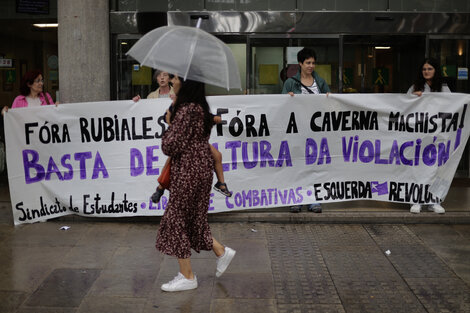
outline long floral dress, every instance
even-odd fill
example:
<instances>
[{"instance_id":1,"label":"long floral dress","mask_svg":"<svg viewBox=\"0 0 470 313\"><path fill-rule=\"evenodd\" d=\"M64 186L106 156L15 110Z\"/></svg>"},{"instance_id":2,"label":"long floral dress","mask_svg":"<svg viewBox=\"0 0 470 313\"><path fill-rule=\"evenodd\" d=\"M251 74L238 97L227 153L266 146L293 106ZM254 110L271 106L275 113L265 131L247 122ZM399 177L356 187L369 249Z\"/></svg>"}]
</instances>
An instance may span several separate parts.
<instances>
[{"instance_id":1,"label":"long floral dress","mask_svg":"<svg viewBox=\"0 0 470 313\"><path fill-rule=\"evenodd\" d=\"M178 110L171 125L162 137L162 151L171 158L170 183L170 198L165 212L161 220L156 242L156 248L163 253L180 258L190 258L192 249L198 252L202 250L211 250L213 242L211 233L207 218L213 174L213 161L208 140L209 136L204 134L204 115L203 110L199 104L190 103L185 105Z\"/></svg>"}]
</instances>

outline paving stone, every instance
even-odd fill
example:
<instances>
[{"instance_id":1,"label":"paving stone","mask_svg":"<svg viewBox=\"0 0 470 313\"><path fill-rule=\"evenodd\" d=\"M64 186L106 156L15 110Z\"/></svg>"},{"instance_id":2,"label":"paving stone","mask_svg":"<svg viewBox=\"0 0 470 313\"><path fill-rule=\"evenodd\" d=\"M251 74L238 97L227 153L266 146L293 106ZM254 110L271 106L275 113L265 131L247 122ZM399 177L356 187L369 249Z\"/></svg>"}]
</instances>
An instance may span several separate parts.
<instances>
[{"instance_id":1,"label":"paving stone","mask_svg":"<svg viewBox=\"0 0 470 313\"><path fill-rule=\"evenodd\" d=\"M467 225L452 225L452 228L456 231L463 237L467 239L470 239L470 227Z\"/></svg>"},{"instance_id":2,"label":"paving stone","mask_svg":"<svg viewBox=\"0 0 470 313\"><path fill-rule=\"evenodd\" d=\"M28 263L2 263L2 267L0 267L0 290L9 291L24 291L30 293L37 289L42 282L53 269L53 265L39 264L35 262Z\"/></svg>"},{"instance_id":3,"label":"paving stone","mask_svg":"<svg viewBox=\"0 0 470 313\"><path fill-rule=\"evenodd\" d=\"M385 281L365 280L352 280L347 277L343 279L335 279L334 282L346 312L389 312L393 313L426 312L416 297L406 284L401 280L389 280Z\"/></svg>"},{"instance_id":4,"label":"paving stone","mask_svg":"<svg viewBox=\"0 0 470 313\"><path fill-rule=\"evenodd\" d=\"M100 223L92 224L90 228L86 233L85 232L78 242L77 245L96 246L100 247L117 248L117 246L121 244L126 237L131 224L129 223L121 225L115 223L109 222L104 222Z\"/></svg>"},{"instance_id":5,"label":"paving stone","mask_svg":"<svg viewBox=\"0 0 470 313\"><path fill-rule=\"evenodd\" d=\"M470 263L467 259L467 261L463 263L448 263L448 265L459 278L466 282L469 287L470 285Z\"/></svg>"},{"instance_id":6,"label":"paving stone","mask_svg":"<svg viewBox=\"0 0 470 313\"><path fill-rule=\"evenodd\" d=\"M137 247L146 248L155 247L157 231L158 231L158 223L135 223L130 225L127 233L120 241L118 245L128 247L132 247L136 248Z\"/></svg>"},{"instance_id":7,"label":"paving stone","mask_svg":"<svg viewBox=\"0 0 470 313\"><path fill-rule=\"evenodd\" d=\"M28 295L28 294L24 292L12 291L0 291L0 312L5 313L11 313L16 312L16 309L21 305Z\"/></svg>"},{"instance_id":8,"label":"paving stone","mask_svg":"<svg viewBox=\"0 0 470 313\"><path fill-rule=\"evenodd\" d=\"M31 296L26 302L26 306L33 307L78 307L92 285L99 275L101 271L94 269L56 269L47 277L43 283Z\"/></svg>"},{"instance_id":9,"label":"paving stone","mask_svg":"<svg viewBox=\"0 0 470 313\"><path fill-rule=\"evenodd\" d=\"M147 304L143 312L144 313L192 313L199 312L203 313L210 312L210 303L209 299L203 299L206 301L202 301L194 297L188 298L184 296L185 301L173 302L174 303L164 302L160 302L156 303L152 302L149 304ZM114 313L113 311L109 313Z\"/></svg>"},{"instance_id":10,"label":"paving stone","mask_svg":"<svg viewBox=\"0 0 470 313\"><path fill-rule=\"evenodd\" d=\"M220 238L215 237L222 243L228 240L230 241L236 239L254 239L252 240L261 239L265 239L265 232L264 225L260 223L227 223L222 226L217 228L220 232Z\"/></svg>"},{"instance_id":11,"label":"paving stone","mask_svg":"<svg viewBox=\"0 0 470 313\"><path fill-rule=\"evenodd\" d=\"M444 262L449 263L463 263L468 262L470 265L470 241L465 242L460 241L459 243L446 245L434 245L428 244L429 248L435 253L439 255L439 257L443 259Z\"/></svg>"},{"instance_id":12,"label":"paving stone","mask_svg":"<svg viewBox=\"0 0 470 313\"><path fill-rule=\"evenodd\" d=\"M470 288L461 279L457 278L444 279L442 278L427 278L423 279L407 279L405 280L429 313L438 312L470 312Z\"/></svg>"},{"instance_id":13,"label":"paving stone","mask_svg":"<svg viewBox=\"0 0 470 313\"><path fill-rule=\"evenodd\" d=\"M378 313L376 312L385 313L411 313L409 312L418 313L428 313L425 309L421 307L416 307L414 306L410 308L408 305L402 305L398 303L393 304L387 303L387 301L378 302L376 303L372 301L360 303L355 303L345 304L346 312L351 313Z\"/></svg>"},{"instance_id":14,"label":"paving stone","mask_svg":"<svg viewBox=\"0 0 470 313\"><path fill-rule=\"evenodd\" d=\"M462 235L451 226L453 225L408 225L409 229L414 233L424 242L431 245L450 245L462 243L465 239Z\"/></svg>"},{"instance_id":15,"label":"paving stone","mask_svg":"<svg viewBox=\"0 0 470 313\"><path fill-rule=\"evenodd\" d=\"M90 227L89 225L81 224L77 224L66 231L59 229L65 224L54 222L47 222L43 223L25 224L15 227L9 239L7 242L12 245L16 246L41 247L48 248L62 246L71 246L75 245Z\"/></svg>"},{"instance_id":16,"label":"paving stone","mask_svg":"<svg viewBox=\"0 0 470 313\"><path fill-rule=\"evenodd\" d=\"M117 249L112 257L106 266L106 269L112 269L129 270L133 269L146 270L154 270L158 269L161 262L164 256L156 250L154 246L146 247L142 247L138 246L134 247L122 246Z\"/></svg>"},{"instance_id":17,"label":"paving stone","mask_svg":"<svg viewBox=\"0 0 470 313\"><path fill-rule=\"evenodd\" d=\"M114 255L114 254L118 247L113 244L111 247L106 245L101 246L97 245L78 245L70 249L65 255L61 264L63 267L70 268L83 268L84 264L89 268L94 268L101 269L105 268Z\"/></svg>"},{"instance_id":18,"label":"paving stone","mask_svg":"<svg viewBox=\"0 0 470 313\"><path fill-rule=\"evenodd\" d=\"M344 307L340 304L278 304L277 308L279 313L345 313Z\"/></svg>"},{"instance_id":19,"label":"paving stone","mask_svg":"<svg viewBox=\"0 0 470 313\"><path fill-rule=\"evenodd\" d=\"M241 313L239 312L248 313L257 313L261 312L266 313L277 313L276 306L276 301L273 299L216 299L212 301L211 306L210 313Z\"/></svg>"},{"instance_id":20,"label":"paving stone","mask_svg":"<svg viewBox=\"0 0 470 313\"><path fill-rule=\"evenodd\" d=\"M376 246L329 246L321 247L321 252L330 273L336 284L336 279L343 279L347 278L353 281L367 280L384 281L401 279L395 269L381 250Z\"/></svg>"},{"instance_id":21,"label":"paving stone","mask_svg":"<svg viewBox=\"0 0 470 313\"><path fill-rule=\"evenodd\" d=\"M404 245L422 245L423 242L405 225L378 225L364 225L364 227L376 243L383 249L388 249L389 246Z\"/></svg>"},{"instance_id":22,"label":"paving stone","mask_svg":"<svg viewBox=\"0 0 470 313\"><path fill-rule=\"evenodd\" d=\"M185 292L167 293L160 290L160 285L172 279L178 271L177 259L157 253L154 246L158 224L117 222L94 223L92 218L71 224L74 233L60 232L52 222L13 227L0 224L0 312L29 313L41 313L130 312L134 313L255 312L331 312L335 313L356 312L412 312L470 312L470 264L468 260L470 225L455 225L451 227L440 225L421 225L417 236L412 225L363 225L226 223L211 225L215 238L237 250L237 255L226 273L220 278L215 277L216 259L211 251L193 255L191 261L199 283L198 289ZM79 271L84 265L100 274L94 280L88 277L81 282L78 273L57 273L61 270ZM53 243L49 242L56 234L64 236ZM388 257L384 253L388 248L392 253Z\"/></svg>"},{"instance_id":23,"label":"paving stone","mask_svg":"<svg viewBox=\"0 0 470 313\"><path fill-rule=\"evenodd\" d=\"M375 243L367 232L362 225L311 225L310 227L312 230L313 238L315 243L321 246L327 245L328 246L365 246L363 245L371 246L375 245Z\"/></svg>"},{"instance_id":24,"label":"paving stone","mask_svg":"<svg viewBox=\"0 0 470 313\"><path fill-rule=\"evenodd\" d=\"M299 225L287 225L282 227L272 227L266 229L267 236L276 296L278 303L340 303L334 286L319 249L312 240L313 234L309 226Z\"/></svg>"},{"instance_id":25,"label":"paving stone","mask_svg":"<svg viewBox=\"0 0 470 313\"><path fill-rule=\"evenodd\" d=\"M33 308L21 308L17 311L14 313L76 313L78 309L67 307L69 308L51 307L46 308L44 307L35 307Z\"/></svg>"},{"instance_id":26,"label":"paving stone","mask_svg":"<svg viewBox=\"0 0 470 313\"><path fill-rule=\"evenodd\" d=\"M6 243L4 242L11 242L12 239L11 239L14 232L14 226L6 225L2 225L0 222L1 227L0 228L0 246L2 246ZM1 207L0 209L1 211ZM1 213L0 215L1 217Z\"/></svg>"},{"instance_id":27,"label":"paving stone","mask_svg":"<svg viewBox=\"0 0 470 313\"><path fill-rule=\"evenodd\" d=\"M224 275L215 280L212 298L215 299L239 298L246 299L275 299L272 274L258 273L238 273L234 274L228 273L224 273Z\"/></svg>"},{"instance_id":28,"label":"paving stone","mask_svg":"<svg viewBox=\"0 0 470 313\"><path fill-rule=\"evenodd\" d=\"M86 297L82 302L77 312L78 313L140 313L144 310L147 300L146 298L138 298L115 296L112 297L108 296L100 296L98 297L92 296L90 297Z\"/></svg>"},{"instance_id":29,"label":"paving stone","mask_svg":"<svg viewBox=\"0 0 470 313\"><path fill-rule=\"evenodd\" d=\"M267 247L267 241L264 239L241 239L228 239L223 243L236 250L236 254L230 265L227 269L226 273L271 273L271 263L269 253ZM212 253L212 259L215 259Z\"/></svg>"},{"instance_id":30,"label":"paving stone","mask_svg":"<svg viewBox=\"0 0 470 313\"><path fill-rule=\"evenodd\" d=\"M411 246L390 246L389 249L391 253L387 258L393 265L403 278L431 278L435 277L454 278L455 276L451 269L435 254L428 248L423 245L415 245Z\"/></svg>"},{"instance_id":31,"label":"paving stone","mask_svg":"<svg viewBox=\"0 0 470 313\"><path fill-rule=\"evenodd\" d=\"M146 297L152 289L157 276L157 271L154 269L143 269L139 270L133 269L125 270L127 269L115 269L111 270L102 270L98 278L91 288L90 293L95 296L112 296L135 297Z\"/></svg>"}]
</instances>

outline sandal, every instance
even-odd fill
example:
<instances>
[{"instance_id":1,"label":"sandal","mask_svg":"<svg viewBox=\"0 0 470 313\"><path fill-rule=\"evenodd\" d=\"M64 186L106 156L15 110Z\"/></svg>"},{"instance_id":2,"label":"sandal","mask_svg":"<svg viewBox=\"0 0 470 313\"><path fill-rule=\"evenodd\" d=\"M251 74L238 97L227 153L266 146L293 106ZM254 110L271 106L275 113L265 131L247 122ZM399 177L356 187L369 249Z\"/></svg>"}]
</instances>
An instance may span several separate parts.
<instances>
[{"instance_id":1,"label":"sandal","mask_svg":"<svg viewBox=\"0 0 470 313\"><path fill-rule=\"evenodd\" d=\"M231 197L233 193L230 191L229 191L227 186L226 183L217 182L214 186L213 188L217 191L226 196L227 197Z\"/></svg>"},{"instance_id":2,"label":"sandal","mask_svg":"<svg viewBox=\"0 0 470 313\"><path fill-rule=\"evenodd\" d=\"M161 189L157 187L156 191L152 194L151 199L151 200L153 203L157 203L159 202L161 197L163 196L165 189Z\"/></svg>"}]
</instances>

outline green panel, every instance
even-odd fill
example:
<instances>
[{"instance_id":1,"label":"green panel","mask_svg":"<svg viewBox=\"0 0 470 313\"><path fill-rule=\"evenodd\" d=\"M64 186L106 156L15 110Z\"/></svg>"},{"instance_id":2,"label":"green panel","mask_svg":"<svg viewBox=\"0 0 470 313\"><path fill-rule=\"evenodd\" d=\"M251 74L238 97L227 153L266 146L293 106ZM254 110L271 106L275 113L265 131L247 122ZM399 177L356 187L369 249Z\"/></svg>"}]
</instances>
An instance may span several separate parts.
<instances>
[{"instance_id":1,"label":"green panel","mask_svg":"<svg viewBox=\"0 0 470 313\"><path fill-rule=\"evenodd\" d=\"M441 68L441 73L443 77L456 77L457 75L457 66L455 65L442 65Z\"/></svg>"}]
</instances>

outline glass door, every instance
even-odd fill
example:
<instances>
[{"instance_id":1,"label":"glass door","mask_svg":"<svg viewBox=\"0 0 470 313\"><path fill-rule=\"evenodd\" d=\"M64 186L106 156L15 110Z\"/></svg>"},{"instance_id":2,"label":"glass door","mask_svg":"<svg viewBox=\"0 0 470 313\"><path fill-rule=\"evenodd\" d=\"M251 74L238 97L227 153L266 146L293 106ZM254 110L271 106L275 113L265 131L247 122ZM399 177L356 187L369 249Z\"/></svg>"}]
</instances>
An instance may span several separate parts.
<instances>
[{"instance_id":1,"label":"glass door","mask_svg":"<svg viewBox=\"0 0 470 313\"><path fill-rule=\"evenodd\" d=\"M343 92L360 93L405 93L411 85L415 78L417 73L417 68L425 55L425 36L407 36L403 35L392 36L356 35L352 36L344 35L343 80Z\"/></svg>"},{"instance_id":2,"label":"glass door","mask_svg":"<svg viewBox=\"0 0 470 313\"><path fill-rule=\"evenodd\" d=\"M466 93L470 93L470 83L468 78L469 56L469 45L470 37L461 37L439 36L430 36L429 41L429 46L430 48L429 55L439 61L441 66L441 71L445 81L452 92ZM469 144L467 141L467 145L463 154L457 170L456 177L469 177L470 175L469 167L470 163L469 150Z\"/></svg>"},{"instance_id":3,"label":"glass door","mask_svg":"<svg viewBox=\"0 0 470 313\"><path fill-rule=\"evenodd\" d=\"M155 83L152 79L153 69L142 66L134 59L126 54L135 43L137 42L141 35L117 35L114 41L113 48L114 64L112 74L112 98L118 100L132 99L135 95L139 94L142 98L146 98L151 91L157 88Z\"/></svg>"},{"instance_id":4,"label":"glass door","mask_svg":"<svg viewBox=\"0 0 470 313\"><path fill-rule=\"evenodd\" d=\"M466 93L470 92L470 84L468 78L468 64L469 62L468 57L469 39L459 38L453 39L448 36L444 37L439 37L430 37L430 51L429 55L439 61L441 65L442 74L445 80L452 92L457 92Z\"/></svg>"},{"instance_id":5,"label":"glass door","mask_svg":"<svg viewBox=\"0 0 470 313\"><path fill-rule=\"evenodd\" d=\"M284 81L288 78L296 74L298 69L298 63L296 57L298 51L304 47L312 48L317 53L316 70L319 75L326 80L332 92L338 92L339 86L338 72L340 60L339 53L339 36L322 36L308 37L300 35L280 38L275 35L253 35L248 37L249 56L248 67L248 91L252 94L277 94L281 93Z\"/></svg>"}]
</instances>

